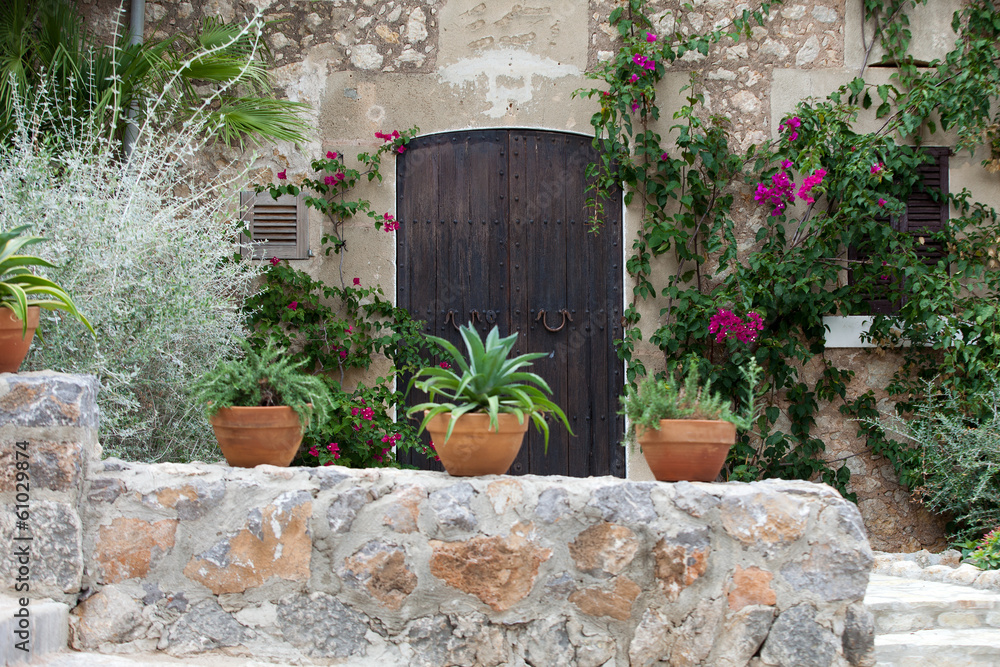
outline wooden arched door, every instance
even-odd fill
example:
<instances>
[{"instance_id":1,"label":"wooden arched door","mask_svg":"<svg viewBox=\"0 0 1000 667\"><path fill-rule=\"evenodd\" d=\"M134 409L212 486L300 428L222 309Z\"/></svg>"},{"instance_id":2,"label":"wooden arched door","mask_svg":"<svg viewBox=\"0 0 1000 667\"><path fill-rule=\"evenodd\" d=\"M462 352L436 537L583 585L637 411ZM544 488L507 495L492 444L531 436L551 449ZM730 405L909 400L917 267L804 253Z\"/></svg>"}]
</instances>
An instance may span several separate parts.
<instances>
[{"instance_id":1,"label":"wooden arched door","mask_svg":"<svg viewBox=\"0 0 1000 667\"><path fill-rule=\"evenodd\" d=\"M617 412L625 374L612 342L621 335L622 284L621 213L620 196L604 207L607 218L599 234L588 232L585 167L596 156L589 137L538 130L475 130L420 137L411 142L397 162L397 302L425 324L426 331L461 345L456 325L472 321L482 333L497 325L502 335L518 332L517 353L549 352L531 367L553 387L555 400L565 411L576 436L571 436L550 416L551 437L547 456L543 454L543 438L531 427L511 474L608 475L624 476L623 419ZM426 468L437 466L414 453L407 462Z\"/></svg>"}]
</instances>

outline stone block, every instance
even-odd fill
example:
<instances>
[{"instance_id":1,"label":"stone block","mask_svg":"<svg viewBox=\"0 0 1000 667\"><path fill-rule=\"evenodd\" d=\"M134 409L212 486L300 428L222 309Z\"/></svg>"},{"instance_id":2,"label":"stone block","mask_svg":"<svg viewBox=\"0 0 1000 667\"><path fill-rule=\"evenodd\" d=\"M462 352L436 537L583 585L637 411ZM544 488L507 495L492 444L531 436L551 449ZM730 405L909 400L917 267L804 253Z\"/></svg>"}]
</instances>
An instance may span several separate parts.
<instances>
[{"instance_id":1,"label":"stone block","mask_svg":"<svg viewBox=\"0 0 1000 667\"><path fill-rule=\"evenodd\" d=\"M96 401L97 380L94 376L64 374L50 371L41 371L18 374L0 374L0 425L10 424L23 427L42 427L67 426L96 429L98 425L98 411Z\"/></svg>"},{"instance_id":2,"label":"stone block","mask_svg":"<svg viewBox=\"0 0 1000 667\"><path fill-rule=\"evenodd\" d=\"M633 609L633 604L641 592L639 586L627 577L621 576L614 579L613 588L609 589L592 587L579 590L569 596L569 600L583 613L595 617L608 617L627 622L632 617Z\"/></svg>"},{"instance_id":3,"label":"stone block","mask_svg":"<svg viewBox=\"0 0 1000 667\"><path fill-rule=\"evenodd\" d=\"M146 577L155 563L174 546L178 522L175 518L152 522L143 519L117 517L108 525L99 527L95 542L94 559L97 580L101 583L116 583L129 579Z\"/></svg>"},{"instance_id":4,"label":"stone block","mask_svg":"<svg viewBox=\"0 0 1000 667\"><path fill-rule=\"evenodd\" d=\"M76 607L73 613L81 619L75 625L73 645L76 649L95 649L102 645L125 643L142 637L150 625L150 621L143 616L141 604L118 586L112 585L103 588Z\"/></svg>"},{"instance_id":5,"label":"stone block","mask_svg":"<svg viewBox=\"0 0 1000 667\"><path fill-rule=\"evenodd\" d=\"M306 491L290 491L280 495L270 504L261 509L252 509L242 529L228 535L208 550L191 558L183 571L187 577L208 587L214 594L239 593L262 585L271 579L303 582L309 578L312 544L309 522L312 512L312 496Z\"/></svg>"},{"instance_id":6,"label":"stone block","mask_svg":"<svg viewBox=\"0 0 1000 667\"><path fill-rule=\"evenodd\" d=\"M345 559L343 567L337 570L343 580L354 588L365 591L392 611L398 611L406 599L417 586L417 577L408 566L405 550L398 545L372 540L353 555Z\"/></svg>"},{"instance_id":7,"label":"stone block","mask_svg":"<svg viewBox=\"0 0 1000 667\"><path fill-rule=\"evenodd\" d=\"M591 526L581 532L569 546L570 553L578 569L591 574L616 575L621 573L632 561L637 553L639 544L634 532L623 526L603 522Z\"/></svg>"},{"instance_id":8,"label":"stone block","mask_svg":"<svg viewBox=\"0 0 1000 667\"><path fill-rule=\"evenodd\" d=\"M13 492L24 488L15 486L17 471L16 462L25 460L28 464L28 483L32 494L44 490L60 492L74 492L79 490L83 481L83 467L86 458L89 454L82 439L89 436L82 432L77 439L47 439L12 437L0 437L0 492ZM18 441L28 443L24 450L15 447Z\"/></svg>"},{"instance_id":9,"label":"stone block","mask_svg":"<svg viewBox=\"0 0 1000 667\"><path fill-rule=\"evenodd\" d=\"M551 549L541 548L525 535L531 531L531 525L516 524L508 537L477 537L466 541L454 542L430 541L429 545L431 549L430 570L433 575L450 586L476 597L496 611L503 611L509 609L529 595L537 577L540 565L552 556Z\"/></svg>"},{"instance_id":10,"label":"stone block","mask_svg":"<svg viewBox=\"0 0 1000 667\"><path fill-rule=\"evenodd\" d=\"M213 599L208 599L200 602L178 618L168 631L166 651L172 655L181 656L200 653L216 649L240 646L254 637L254 633L240 624Z\"/></svg>"},{"instance_id":11,"label":"stone block","mask_svg":"<svg viewBox=\"0 0 1000 667\"><path fill-rule=\"evenodd\" d=\"M365 618L358 612L346 606L332 596L324 593L314 593L308 596L301 596L280 601L278 612L278 627L284 640L313 657L330 658L362 657L367 653L368 643L365 638L368 628Z\"/></svg>"},{"instance_id":12,"label":"stone block","mask_svg":"<svg viewBox=\"0 0 1000 667\"><path fill-rule=\"evenodd\" d=\"M12 511L0 512L0 533L7 536L32 539L11 540L8 546L8 555L0 560L0 574L10 595L27 596L34 599L47 597L66 602L80 590L83 570L82 536L82 524L74 506L66 503L43 500L29 502L28 530L17 528L16 517ZM30 591L14 593L14 588L21 568L30 573Z\"/></svg>"},{"instance_id":13,"label":"stone block","mask_svg":"<svg viewBox=\"0 0 1000 667\"><path fill-rule=\"evenodd\" d=\"M792 607L782 612L775 621L764 644L760 654L761 662L765 665L807 667L827 667L833 664L837 654L837 646L832 634L817 622L817 610L813 605L804 604Z\"/></svg>"}]
</instances>

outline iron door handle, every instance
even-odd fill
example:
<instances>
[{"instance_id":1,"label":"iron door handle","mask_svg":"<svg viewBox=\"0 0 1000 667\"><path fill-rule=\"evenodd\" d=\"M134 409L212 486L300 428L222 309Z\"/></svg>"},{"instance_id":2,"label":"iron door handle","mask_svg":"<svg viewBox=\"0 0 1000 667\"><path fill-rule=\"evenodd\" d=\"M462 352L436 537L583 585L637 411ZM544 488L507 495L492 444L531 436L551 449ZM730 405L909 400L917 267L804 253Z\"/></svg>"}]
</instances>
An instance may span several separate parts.
<instances>
[{"instance_id":1,"label":"iron door handle","mask_svg":"<svg viewBox=\"0 0 1000 667\"><path fill-rule=\"evenodd\" d=\"M546 316L546 311L543 309L538 311L538 315L536 317L536 321L541 320L544 327L550 332L557 332L564 328L567 321L572 322L573 320L568 310L566 308L556 311L562 315L562 320L559 326L555 328L550 327L547 323Z\"/></svg>"}]
</instances>

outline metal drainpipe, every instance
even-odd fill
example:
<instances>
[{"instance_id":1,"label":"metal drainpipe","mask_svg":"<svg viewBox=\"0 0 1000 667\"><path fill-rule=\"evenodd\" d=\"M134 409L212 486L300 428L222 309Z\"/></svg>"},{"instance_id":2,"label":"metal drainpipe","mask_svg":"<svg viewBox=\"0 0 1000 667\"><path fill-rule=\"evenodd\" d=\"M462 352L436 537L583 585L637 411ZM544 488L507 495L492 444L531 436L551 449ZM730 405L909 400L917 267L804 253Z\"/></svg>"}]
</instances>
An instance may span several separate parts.
<instances>
[{"instance_id":1,"label":"metal drainpipe","mask_svg":"<svg viewBox=\"0 0 1000 667\"><path fill-rule=\"evenodd\" d=\"M129 38L129 45L141 44L143 40L144 28L145 0L131 0ZM138 115L137 101L133 101L128 113L128 118L123 139L123 149L126 159L130 156L138 134L138 127L134 120Z\"/></svg>"}]
</instances>

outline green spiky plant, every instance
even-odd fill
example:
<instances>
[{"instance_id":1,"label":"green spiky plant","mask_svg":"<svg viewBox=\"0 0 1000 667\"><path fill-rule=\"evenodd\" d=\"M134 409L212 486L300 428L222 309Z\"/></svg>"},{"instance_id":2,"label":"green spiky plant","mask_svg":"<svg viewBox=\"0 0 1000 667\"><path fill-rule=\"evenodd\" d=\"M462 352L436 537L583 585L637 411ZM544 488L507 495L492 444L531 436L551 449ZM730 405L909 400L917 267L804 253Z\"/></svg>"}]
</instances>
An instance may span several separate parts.
<instances>
[{"instance_id":1,"label":"green spiky plant","mask_svg":"<svg viewBox=\"0 0 1000 667\"><path fill-rule=\"evenodd\" d=\"M711 390L711 382L702 382L697 358L690 358L684 366L675 369L662 380L650 375L642 381L637 389L630 385L626 386L626 395L621 399L623 407L621 411L633 425L640 425L649 429L659 429L661 419L681 419L722 420L731 422L740 430L749 430L755 419L755 397L757 382L761 370L753 357L740 369L748 385L746 408L742 413L734 412L732 401ZM631 429L627 441L634 442L635 429Z\"/></svg>"},{"instance_id":2,"label":"green spiky plant","mask_svg":"<svg viewBox=\"0 0 1000 667\"><path fill-rule=\"evenodd\" d=\"M239 359L222 361L213 369L204 374L192 387L192 396L196 402L206 405L206 416L211 417L221 409L237 406L244 407L289 406L296 412L304 428L316 428L325 423L333 406L333 397L325 381L320 377L302 370L305 360L295 363L286 350L271 343L258 352L243 342L244 356Z\"/></svg>"},{"instance_id":3,"label":"green spiky plant","mask_svg":"<svg viewBox=\"0 0 1000 667\"><path fill-rule=\"evenodd\" d=\"M572 432L564 412L546 396L553 392L548 384L537 374L520 370L547 353L530 353L507 359L517 339L517 333L501 339L496 326L488 333L485 344L471 323L459 328L468 356L468 361L451 342L432 336L426 337L441 349L452 363L452 367L432 366L422 368L410 381L410 387L415 386L428 394L428 401L411 407L407 412L407 417L422 411L427 411L420 427L421 432L433 417L449 411L451 416L445 440L449 438L460 415L473 412L489 414L491 428L499 430L498 413L513 413L523 425L526 416L531 418L539 432L543 433L546 453L549 439L549 427L544 418L545 413L550 412L557 416L572 436ZM436 400L439 394L445 401Z\"/></svg>"},{"instance_id":4,"label":"green spiky plant","mask_svg":"<svg viewBox=\"0 0 1000 667\"><path fill-rule=\"evenodd\" d=\"M21 248L48 240L42 237L22 235L31 225L23 225L6 232L0 233L0 308L7 308L11 310L15 318L22 320L22 337L27 331L27 309L31 306L36 306L44 309L65 311L77 318L94 334L93 326L77 309L69 294L53 281L44 277L33 274L28 267L35 266L58 268L54 264L36 256L18 254ZM43 298L28 298L37 296Z\"/></svg>"}]
</instances>

